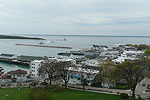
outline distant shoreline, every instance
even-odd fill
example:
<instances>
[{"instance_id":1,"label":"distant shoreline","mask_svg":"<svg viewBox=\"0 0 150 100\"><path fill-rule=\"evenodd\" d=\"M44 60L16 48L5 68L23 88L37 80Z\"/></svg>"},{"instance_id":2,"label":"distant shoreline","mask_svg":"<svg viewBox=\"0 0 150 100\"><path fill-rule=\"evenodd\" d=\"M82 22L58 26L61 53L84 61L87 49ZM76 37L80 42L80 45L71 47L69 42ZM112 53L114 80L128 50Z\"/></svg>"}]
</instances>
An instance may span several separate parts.
<instances>
[{"instance_id":1,"label":"distant shoreline","mask_svg":"<svg viewBox=\"0 0 150 100\"><path fill-rule=\"evenodd\" d=\"M37 40L46 40L42 38L30 37L18 36L5 35L0 35L0 39L24 39Z\"/></svg>"}]
</instances>

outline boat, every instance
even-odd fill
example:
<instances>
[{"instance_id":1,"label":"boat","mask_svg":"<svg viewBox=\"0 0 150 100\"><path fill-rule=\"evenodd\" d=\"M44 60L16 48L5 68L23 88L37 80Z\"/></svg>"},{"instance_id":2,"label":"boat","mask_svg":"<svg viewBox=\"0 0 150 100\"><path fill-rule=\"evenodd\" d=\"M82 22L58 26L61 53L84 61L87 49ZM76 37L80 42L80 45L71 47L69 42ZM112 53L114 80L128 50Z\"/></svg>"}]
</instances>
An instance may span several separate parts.
<instances>
[{"instance_id":1,"label":"boat","mask_svg":"<svg viewBox=\"0 0 150 100\"><path fill-rule=\"evenodd\" d=\"M39 44L44 44L43 40L42 42L41 40Z\"/></svg>"},{"instance_id":2,"label":"boat","mask_svg":"<svg viewBox=\"0 0 150 100\"><path fill-rule=\"evenodd\" d=\"M84 52L80 51L70 51L71 54L76 55L84 55Z\"/></svg>"},{"instance_id":3,"label":"boat","mask_svg":"<svg viewBox=\"0 0 150 100\"><path fill-rule=\"evenodd\" d=\"M64 41L67 41L66 37L65 39L64 37Z\"/></svg>"},{"instance_id":4,"label":"boat","mask_svg":"<svg viewBox=\"0 0 150 100\"><path fill-rule=\"evenodd\" d=\"M60 52L62 53L58 53L58 55L66 56L70 56L71 54L72 53L64 52Z\"/></svg>"},{"instance_id":5,"label":"boat","mask_svg":"<svg viewBox=\"0 0 150 100\"><path fill-rule=\"evenodd\" d=\"M5 72L5 71L1 66L0 69L0 76ZM0 77L0 78L1 78L2 77Z\"/></svg>"}]
</instances>

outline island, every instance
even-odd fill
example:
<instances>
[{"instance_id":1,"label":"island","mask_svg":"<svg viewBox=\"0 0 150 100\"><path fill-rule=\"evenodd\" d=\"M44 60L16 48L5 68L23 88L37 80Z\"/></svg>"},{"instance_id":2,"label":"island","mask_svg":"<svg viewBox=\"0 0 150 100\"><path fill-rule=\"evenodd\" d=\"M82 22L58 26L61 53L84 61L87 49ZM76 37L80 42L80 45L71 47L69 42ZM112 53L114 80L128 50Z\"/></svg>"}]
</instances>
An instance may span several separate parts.
<instances>
[{"instance_id":1,"label":"island","mask_svg":"<svg viewBox=\"0 0 150 100\"><path fill-rule=\"evenodd\" d=\"M46 40L42 38L32 37L28 37L20 36L16 36L4 35L0 35L0 39L26 39L39 40Z\"/></svg>"}]
</instances>

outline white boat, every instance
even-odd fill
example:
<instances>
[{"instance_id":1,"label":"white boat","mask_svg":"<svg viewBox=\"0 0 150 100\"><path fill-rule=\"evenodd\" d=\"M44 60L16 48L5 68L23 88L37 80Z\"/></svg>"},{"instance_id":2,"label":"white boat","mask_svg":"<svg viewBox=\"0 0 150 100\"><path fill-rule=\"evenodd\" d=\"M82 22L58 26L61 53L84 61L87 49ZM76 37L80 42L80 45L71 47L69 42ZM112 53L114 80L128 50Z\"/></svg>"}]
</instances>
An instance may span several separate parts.
<instances>
[{"instance_id":1,"label":"white boat","mask_svg":"<svg viewBox=\"0 0 150 100\"><path fill-rule=\"evenodd\" d=\"M44 44L43 40L42 42L41 40L39 44Z\"/></svg>"}]
</instances>

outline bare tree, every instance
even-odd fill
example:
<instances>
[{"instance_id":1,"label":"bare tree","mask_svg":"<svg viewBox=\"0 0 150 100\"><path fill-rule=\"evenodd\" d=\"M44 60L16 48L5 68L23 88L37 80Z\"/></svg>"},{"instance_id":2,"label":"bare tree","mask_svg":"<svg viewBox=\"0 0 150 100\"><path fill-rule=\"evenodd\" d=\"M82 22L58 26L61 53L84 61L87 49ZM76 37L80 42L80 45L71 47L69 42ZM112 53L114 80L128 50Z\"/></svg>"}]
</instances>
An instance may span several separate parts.
<instances>
[{"instance_id":1,"label":"bare tree","mask_svg":"<svg viewBox=\"0 0 150 100\"><path fill-rule=\"evenodd\" d=\"M40 68L38 70L39 77L40 76L44 78L47 78L49 82L50 86L52 84L52 80L54 80L54 75L55 77L58 73L58 67L57 63L59 63L55 60L47 60L43 62L42 63L42 64Z\"/></svg>"},{"instance_id":2,"label":"bare tree","mask_svg":"<svg viewBox=\"0 0 150 100\"><path fill-rule=\"evenodd\" d=\"M0 78L1 80L3 73L4 75L4 70L1 66L0 69Z\"/></svg>"},{"instance_id":3,"label":"bare tree","mask_svg":"<svg viewBox=\"0 0 150 100\"><path fill-rule=\"evenodd\" d=\"M62 62L58 62L58 67L59 65L61 76L62 74L62 79L64 80L65 84L65 88L67 88L67 84L70 78L70 73L68 69L68 68L72 66L71 62L64 61Z\"/></svg>"},{"instance_id":4,"label":"bare tree","mask_svg":"<svg viewBox=\"0 0 150 100\"><path fill-rule=\"evenodd\" d=\"M5 71L4 70L1 66L0 69L0 83L1 81L1 80Z\"/></svg>"}]
</instances>

